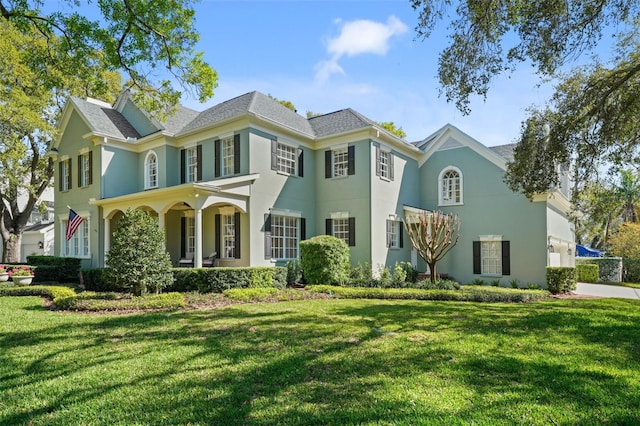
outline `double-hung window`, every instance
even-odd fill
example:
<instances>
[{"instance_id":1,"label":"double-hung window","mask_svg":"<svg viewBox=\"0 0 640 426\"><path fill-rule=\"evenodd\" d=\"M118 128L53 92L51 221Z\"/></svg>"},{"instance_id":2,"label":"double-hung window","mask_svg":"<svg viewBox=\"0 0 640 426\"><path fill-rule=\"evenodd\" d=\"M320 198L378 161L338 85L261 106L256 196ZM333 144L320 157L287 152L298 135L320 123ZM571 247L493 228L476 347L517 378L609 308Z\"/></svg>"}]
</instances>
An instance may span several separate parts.
<instances>
[{"instance_id":1,"label":"double-hung window","mask_svg":"<svg viewBox=\"0 0 640 426\"><path fill-rule=\"evenodd\" d=\"M394 180L394 157L392 152L386 149L376 146L376 175L384 179L389 180Z\"/></svg>"},{"instance_id":2,"label":"double-hung window","mask_svg":"<svg viewBox=\"0 0 640 426\"><path fill-rule=\"evenodd\" d=\"M92 182L92 151L87 152L83 153L78 156L78 187L84 187L90 185Z\"/></svg>"},{"instance_id":3,"label":"double-hung window","mask_svg":"<svg viewBox=\"0 0 640 426\"><path fill-rule=\"evenodd\" d=\"M221 138L214 141L214 178L225 177L239 174L240 172L241 161L240 156L240 137L239 133L234 135L222 136Z\"/></svg>"},{"instance_id":4,"label":"double-hung window","mask_svg":"<svg viewBox=\"0 0 640 426\"><path fill-rule=\"evenodd\" d=\"M326 235L331 235L337 238L344 240L348 246L355 246L355 217L349 217L349 212L336 212L331 214L329 219L326 219Z\"/></svg>"},{"instance_id":5,"label":"double-hung window","mask_svg":"<svg viewBox=\"0 0 640 426\"><path fill-rule=\"evenodd\" d=\"M221 139L222 173L223 176L229 176L234 174L235 149L234 148L234 140L233 136Z\"/></svg>"},{"instance_id":6,"label":"double-hung window","mask_svg":"<svg viewBox=\"0 0 640 426\"><path fill-rule=\"evenodd\" d=\"M300 147L296 147L289 144L280 142L276 139L272 139L271 144L271 169L281 174L292 176L296 176L303 177L303 158L304 150Z\"/></svg>"},{"instance_id":7,"label":"double-hung window","mask_svg":"<svg viewBox=\"0 0 640 426\"><path fill-rule=\"evenodd\" d=\"M502 235L481 235L479 241L473 241L473 264L474 274L479 274L489 276L495 276L510 275L510 241L504 241Z\"/></svg>"},{"instance_id":8,"label":"double-hung window","mask_svg":"<svg viewBox=\"0 0 640 426\"><path fill-rule=\"evenodd\" d=\"M84 258L89 257L89 219L85 217L69 240L66 239L67 228L69 223L66 219L62 221L61 232L61 238L62 244L61 251L63 256L71 257Z\"/></svg>"},{"instance_id":9,"label":"double-hung window","mask_svg":"<svg viewBox=\"0 0 640 426\"><path fill-rule=\"evenodd\" d=\"M196 147L190 147L185 150L185 162L186 160L185 167L186 173L185 178L186 182L193 182L197 180L198 159Z\"/></svg>"},{"instance_id":10,"label":"double-hung window","mask_svg":"<svg viewBox=\"0 0 640 426\"><path fill-rule=\"evenodd\" d=\"M386 224L386 240L388 248L402 248L403 244L402 231L402 221L387 219Z\"/></svg>"},{"instance_id":11,"label":"double-hung window","mask_svg":"<svg viewBox=\"0 0 640 426\"><path fill-rule=\"evenodd\" d=\"M271 258L276 259L294 259L298 258L298 250L300 238L300 234L299 230L300 224L300 218L296 217L279 215L271 215Z\"/></svg>"},{"instance_id":12,"label":"double-hung window","mask_svg":"<svg viewBox=\"0 0 640 426\"><path fill-rule=\"evenodd\" d=\"M234 214L226 214L221 216L222 238L222 254L221 258L226 259L232 259L236 257L236 220Z\"/></svg>"},{"instance_id":13,"label":"double-hung window","mask_svg":"<svg viewBox=\"0 0 640 426\"><path fill-rule=\"evenodd\" d=\"M355 147L352 145L345 147L339 147L325 151L325 178L330 178L343 177L355 174Z\"/></svg>"},{"instance_id":14,"label":"double-hung window","mask_svg":"<svg viewBox=\"0 0 640 426\"><path fill-rule=\"evenodd\" d=\"M71 159L64 159L59 162L59 189L61 192L70 190L72 187L71 178L72 168L71 163Z\"/></svg>"}]
</instances>

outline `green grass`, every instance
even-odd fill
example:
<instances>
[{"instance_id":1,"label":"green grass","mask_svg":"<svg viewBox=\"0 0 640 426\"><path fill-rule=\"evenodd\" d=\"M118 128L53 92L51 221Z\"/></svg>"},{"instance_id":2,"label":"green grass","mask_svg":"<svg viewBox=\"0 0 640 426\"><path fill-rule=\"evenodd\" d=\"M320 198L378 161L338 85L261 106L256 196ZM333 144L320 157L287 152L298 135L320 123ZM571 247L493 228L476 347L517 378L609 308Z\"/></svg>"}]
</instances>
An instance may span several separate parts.
<instances>
[{"instance_id":1,"label":"green grass","mask_svg":"<svg viewBox=\"0 0 640 426\"><path fill-rule=\"evenodd\" d=\"M612 299L587 300L553 299L529 303L489 303L400 300L308 300L273 303L238 304L209 309L123 314L95 314L48 311L40 297L0 297L0 425L108 425L189 424L193 425L384 424L566 425L639 424L640 416L640 301Z\"/></svg>"}]
</instances>

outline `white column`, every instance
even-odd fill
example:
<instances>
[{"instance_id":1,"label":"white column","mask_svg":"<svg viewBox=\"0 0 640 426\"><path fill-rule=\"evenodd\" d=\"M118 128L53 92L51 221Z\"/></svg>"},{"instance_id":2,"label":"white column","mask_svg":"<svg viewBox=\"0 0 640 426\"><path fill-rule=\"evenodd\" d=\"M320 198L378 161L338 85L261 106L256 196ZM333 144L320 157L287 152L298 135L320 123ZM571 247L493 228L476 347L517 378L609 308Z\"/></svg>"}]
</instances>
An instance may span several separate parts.
<instances>
[{"instance_id":1,"label":"white column","mask_svg":"<svg viewBox=\"0 0 640 426\"><path fill-rule=\"evenodd\" d=\"M110 219L108 218L104 218L104 249L103 262L103 266L106 267L107 265L106 266L107 255L110 249L110 241L111 237L110 224Z\"/></svg>"},{"instance_id":2,"label":"white column","mask_svg":"<svg viewBox=\"0 0 640 426\"><path fill-rule=\"evenodd\" d=\"M195 235L196 239L195 243L194 262L194 267L199 268L203 267L202 266L203 238L202 235L202 208L196 208L195 213Z\"/></svg>"}]
</instances>

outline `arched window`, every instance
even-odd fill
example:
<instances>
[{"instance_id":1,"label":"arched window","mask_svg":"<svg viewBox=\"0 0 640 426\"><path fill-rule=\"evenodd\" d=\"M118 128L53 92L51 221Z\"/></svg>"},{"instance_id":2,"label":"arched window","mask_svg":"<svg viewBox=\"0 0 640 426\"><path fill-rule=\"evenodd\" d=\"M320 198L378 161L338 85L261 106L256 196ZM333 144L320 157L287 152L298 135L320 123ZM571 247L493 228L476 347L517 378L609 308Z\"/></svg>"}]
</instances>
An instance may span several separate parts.
<instances>
[{"instance_id":1,"label":"arched window","mask_svg":"<svg viewBox=\"0 0 640 426\"><path fill-rule=\"evenodd\" d=\"M457 167L449 166L441 171L439 178L439 205L453 205L462 204L463 200L463 186L462 173Z\"/></svg>"},{"instance_id":2,"label":"arched window","mask_svg":"<svg viewBox=\"0 0 640 426\"><path fill-rule=\"evenodd\" d=\"M145 189L157 188L158 184L158 165L157 156L154 151L150 151L147 155L145 161Z\"/></svg>"}]
</instances>

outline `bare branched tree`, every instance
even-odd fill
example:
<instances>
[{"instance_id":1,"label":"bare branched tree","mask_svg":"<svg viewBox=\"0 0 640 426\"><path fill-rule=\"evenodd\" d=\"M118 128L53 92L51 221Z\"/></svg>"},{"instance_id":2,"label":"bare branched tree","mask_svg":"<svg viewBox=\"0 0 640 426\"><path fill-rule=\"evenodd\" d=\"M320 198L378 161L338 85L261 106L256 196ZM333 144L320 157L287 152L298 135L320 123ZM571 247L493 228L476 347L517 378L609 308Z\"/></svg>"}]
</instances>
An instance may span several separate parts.
<instances>
[{"instance_id":1,"label":"bare branched tree","mask_svg":"<svg viewBox=\"0 0 640 426\"><path fill-rule=\"evenodd\" d=\"M417 214L410 214L405 216L405 228L417 253L429 266L431 283L435 283L437 275L436 268L436 263L444 257L458 242L460 236L459 232L461 222L457 216L446 214L440 211L430 212L423 211Z\"/></svg>"}]
</instances>

